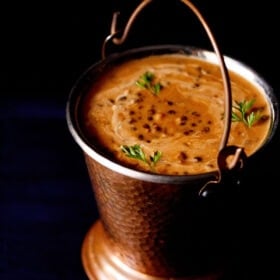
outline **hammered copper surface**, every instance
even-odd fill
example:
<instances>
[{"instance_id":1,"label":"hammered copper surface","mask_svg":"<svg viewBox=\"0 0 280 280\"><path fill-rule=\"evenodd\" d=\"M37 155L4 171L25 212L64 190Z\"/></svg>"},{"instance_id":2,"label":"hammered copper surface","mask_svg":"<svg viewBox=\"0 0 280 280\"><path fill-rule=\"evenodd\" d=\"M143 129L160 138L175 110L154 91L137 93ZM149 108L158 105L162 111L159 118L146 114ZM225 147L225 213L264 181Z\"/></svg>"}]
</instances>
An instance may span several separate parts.
<instances>
[{"instance_id":1,"label":"hammered copper surface","mask_svg":"<svg viewBox=\"0 0 280 280\"><path fill-rule=\"evenodd\" d=\"M128 266L140 272L156 276L170 276L175 277L185 275L189 275L216 270L224 266L231 251L232 236L230 225L234 224L230 217L230 205L226 199L209 201L198 196L198 191L202 183L192 182L187 185L169 184L162 184L147 182L130 178L108 169L85 154L88 168L100 214L100 218L106 232L111 253Z\"/></svg>"},{"instance_id":2,"label":"hammered copper surface","mask_svg":"<svg viewBox=\"0 0 280 280\"><path fill-rule=\"evenodd\" d=\"M208 273L193 275L189 275L181 277L169 277L171 276L161 277L155 276L142 273L129 267L124 263L122 262L112 254L110 244L106 238L103 226L100 220L97 220L92 226L86 235L83 243L81 255L84 268L87 275L90 280L226 280L230 279L223 276L225 276L224 271L213 271ZM229 278L232 279L236 278Z\"/></svg>"}]
</instances>

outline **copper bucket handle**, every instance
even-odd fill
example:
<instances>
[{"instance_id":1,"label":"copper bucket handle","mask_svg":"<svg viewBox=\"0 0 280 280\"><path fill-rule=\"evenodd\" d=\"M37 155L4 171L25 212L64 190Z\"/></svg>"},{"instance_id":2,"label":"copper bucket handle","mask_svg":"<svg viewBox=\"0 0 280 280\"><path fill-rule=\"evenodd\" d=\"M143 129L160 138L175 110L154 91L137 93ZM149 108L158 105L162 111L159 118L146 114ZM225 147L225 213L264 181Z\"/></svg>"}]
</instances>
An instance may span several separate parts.
<instances>
[{"instance_id":1,"label":"copper bucket handle","mask_svg":"<svg viewBox=\"0 0 280 280\"><path fill-rule=\"evenodd\" d=\"M200 193L204 190L209 183L217 183L221 182L222 177L221 173L225 170L229 170L233 169L237 166L242 167L244 162L245 156L243 149L239 147L233 146L229 149L225 149L227 144L230 132L231 125L232 97L230 81L229 74L225 63L224 58L217 44L212 31L211 30L205 19L195 5L188 0L179 0L182 2L191 9L191 10L196 16L204 28L206 32L214 50L218 60L222 76L224 87L224 97L225 101L224 106L224 125L225 129L224 129L219 148L218 159L218 176L216 180L208 182L206 185L201 188ZM121 45L126 39L133 23L140 12L149 4L154 0L143 0L136 8L128 20L121 37L116 37L119 33L116 27L117 25L117 19L119 14L118 12L114 12L111 27L111 31L110 35L105 38L102 48L102 58L105 59L106 58L105 51L107 43L112 40L115 45ZM229 155L233 155L233 158L229 165L226 161L226 159Z\"/></svg>"}]
</instances>

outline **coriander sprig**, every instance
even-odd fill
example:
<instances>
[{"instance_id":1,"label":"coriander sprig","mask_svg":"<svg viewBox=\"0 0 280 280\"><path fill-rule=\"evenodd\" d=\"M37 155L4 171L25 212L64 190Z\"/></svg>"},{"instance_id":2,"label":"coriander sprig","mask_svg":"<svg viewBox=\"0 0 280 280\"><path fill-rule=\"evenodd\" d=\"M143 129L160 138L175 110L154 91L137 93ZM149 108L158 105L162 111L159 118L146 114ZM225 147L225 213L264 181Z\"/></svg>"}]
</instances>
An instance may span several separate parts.
<instances>
[{"instance_id":1,"label":"coriander sprig","mask_svg":"<svg viewBox=\"0 0 280 280\"><path fill-rule=\"evenodd\" d=\"M136 159L142 161L147 164L152 168L154 167L157 162L158 162L162 155L163 154L159 151L155 151L152 155L149 156L149 162L143 150L139 144L136 144L131 146L126 145L122 145L121 148L122 152L128 157Z\"/></svg>"},{"instance_id":2,"label":"coriander sprig","mask_svg":"<svg viewBox=\"0 0 280 280\"><path fill-rule=\"evenodd\" d=\"M240 102L236 101L235 100L235 104L233 106L232 117L232 121L235 122L242 122L250 128L251 127L261 118L261 112L260 110L256 111L251 111L252 107L255 102L255 100L254 99L247 101L245 100Z\"/></svg>"},{"instance_id":3,"label":"coriander sprig","mask_svg":"<svg viewBox=\"0 0 280 280\"><path fill-rule=\"evenodd\" d=\"M147 71L142 75L140 77L136 82L136 85L142 88L150 90L153 94L157 95L160 91L162 89L162 85L159 83L155 83L153 82L155 78L154 74L151 72Z\"/></svg>"},{"instance_id":4,"label":"coriander sprig","mask_svg":"<svg viewBox=\"0 0 280 280\"><path fill-rule=\"evenodd\" d=\"M121 148L122 152L128 157L136 159L144 162L147 163L147 160L145 154L140 146L141 145L136 144L132 146L124 145L122 145Z\"/></svg>"}]
</instances>

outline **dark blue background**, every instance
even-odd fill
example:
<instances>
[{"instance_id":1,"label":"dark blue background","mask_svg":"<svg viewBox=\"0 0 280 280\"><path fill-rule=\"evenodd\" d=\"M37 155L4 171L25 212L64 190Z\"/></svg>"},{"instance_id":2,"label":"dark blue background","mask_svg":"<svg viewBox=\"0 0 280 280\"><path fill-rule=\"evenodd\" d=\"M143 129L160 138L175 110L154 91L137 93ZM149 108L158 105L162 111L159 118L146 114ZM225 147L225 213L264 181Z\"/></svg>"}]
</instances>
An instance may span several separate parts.
<instances>
[{"instance_id":1,"label":"dark blue background","mask_svg":"<svg viewBox=\"0 0 280 280\"><path fill-rule=\"evenodd\" d=\"M83 239L88 229L98 216L93 195L81 151L74 142L68 130L65 118L65 108L68 95L74 82L87 67L101 58L101 46L104 38L108 35L113 11L121 10L120 26L122 26L139 1L105 1L98 3L83 2L60 5L47 1L39 1L31 4L21 1L1 5L0 115L0 279L7 280L23 279L32 280L80 280L87 279L82 267L80 257L80 250ZM208 21L224 54L231 56L248 64L261 74L272 86L279 98L279 45L277 37L278 16L275 2L269 0L259 4L252 1L252 6L243 7L243 1L194 1ZM279 204L276 195L280 177L277 165L279 158L279 131L262 159L257 159L248 172L246 198L248 202L246 218L247 222L243 229L245 238L244 249L241 253L245 271L239 279L253 279L261 273L274 275L276 247L278 243L276 231L278 220ZM134 26L125 48L156 43L176 43L193 45L209 48L209 42L198 23L178 1L156 1L140 17Z\"/></svg>"}]
</instances>

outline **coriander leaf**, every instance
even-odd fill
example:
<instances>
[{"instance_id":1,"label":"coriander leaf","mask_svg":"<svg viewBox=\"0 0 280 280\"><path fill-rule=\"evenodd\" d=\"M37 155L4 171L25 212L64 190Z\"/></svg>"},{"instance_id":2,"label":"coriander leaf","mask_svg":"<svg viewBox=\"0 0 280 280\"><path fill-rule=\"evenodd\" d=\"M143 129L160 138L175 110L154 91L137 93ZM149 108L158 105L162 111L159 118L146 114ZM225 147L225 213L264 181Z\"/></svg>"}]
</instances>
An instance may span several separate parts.
<instances>
[{"instance_id":1,"label":"coriander leaf","mask_svg":"<svg viewBox=\"0 0 280 280\"><path fill-rule=\"evenodd\" d=\"M136 144L132 146L129 146L125 145L121 146L121 150L124 152L127 157L134 158L140 160L147 163L145 155L140 145Z\"/></svg>"},{"instance_id":2,"label":"coriander leaf","mask_svg":"<svg viewBox=\"0 0 280 280\"><path fill-rule=\"evenodd\" d=\"M157 151L155 152L154 153L154 154L150 156L150 159L153 164L154 165L158 162L162 155L162 153L158 151Z\"/></svg>"},{"instance_id":3,"label":"coriander leaf","mask_svg":"<svg viewBox=\"0 0 280 280\"><path fill-rule=\"evenodd\" d=\"M246 120L248 127L252 127L261 117L261 115L260 111L255 112L257 113L253 112L251 112L246 118Z\"/></svg>"},{"instance_id":4,"label":"coriander leaf","mask_svg":"<svg viewBox=\"0 0 280 280\"><path fill-rule=\"evenodd\" d=\"M154 152L154 154L152 155L150 155L149 159L150 161L147 160L144 152L140 146L139 144L136 144L131 146L123 145L121 147L122 152L128 157L136 159L144 162L149 165L151 169L152 169L159 160L161 157L162 153L158 151Z\"/></svg>"},{"instance_id":5,"label":"coriander leaf","mask_svg":"<svg viewBox=\"0 0 280 280\"><path fill-rule=\"evenodd\" d=\"M162 85L159 83L158 83L154 85L151 90L152 90L152 92L156 95L159 93L162 88Z\"/></svg>"},{"instance_id":6,"label":"coriander leaf","mask_svg":"<svg viewBox=\"0 0 280 280\"><path fill-rule=\"evenodd\" d=\"M250 128L251 127L261 118L261 111L259 110L255 112L256 111L251 111L255 102L255 100L253 99L248 101L245 100L240 102L236 101L233 107L231 118L233 122L242 122L247 126Z\"/></svg>"},{"instance_id":7,"label":"coriander leaf","mask_svg":"<svg viewBox=\"0 0 280 280\"><path fill-rule=\"evenodd\" d=\"M157 95L160 91L162 89L162 85L159 83L153 83L155 77L153 73L148 71L141 75L140 78L136 81L136 85L142 88L146 89L150 91L154 94Z\"/></svg>"}]
</instances>

